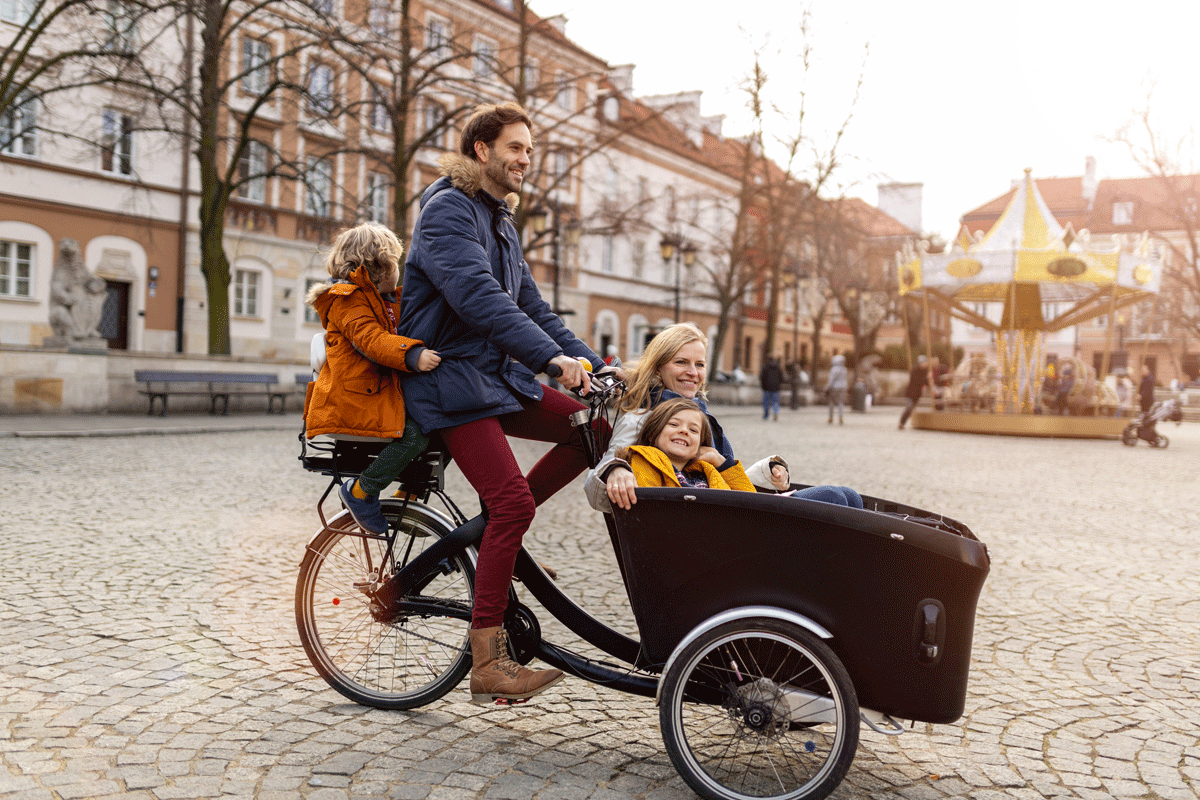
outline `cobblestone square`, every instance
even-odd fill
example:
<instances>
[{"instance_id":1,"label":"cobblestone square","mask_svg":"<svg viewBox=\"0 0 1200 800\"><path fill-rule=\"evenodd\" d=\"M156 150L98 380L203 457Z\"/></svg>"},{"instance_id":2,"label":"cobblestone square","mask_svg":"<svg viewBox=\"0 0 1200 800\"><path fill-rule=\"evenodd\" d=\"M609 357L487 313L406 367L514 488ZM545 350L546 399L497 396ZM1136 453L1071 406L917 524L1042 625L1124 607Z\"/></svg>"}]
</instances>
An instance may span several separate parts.
<instances>
[{"instance_id":1,"label":"cobblestone square","mask_svg":"<svg viewBox=\"0 0 1200 800\"><path fill-rule=\"evenodd\" d=\"M299 418L293 415L260 429L177 434L29 438L0 435L0 466L5 484L0 609L0 798L367 798L669 799L694 797L666 758L653 703L570 678L527 705L509 709L472 706L465 685L441 701L414 712L384 712L348 704L317 676L300 647L292 614L295 576L327 479L304 472L297 461ZM899 408L877 408L830 427L821 408L782 411L778 422L763 421L756 407L719 407L715 410L744 461L780 451L798 482L834 483L947 514L967 524L989 546L993 566L979 602L967 713L953 725L920 725L893 739L863 729L856 761L834 798L1146 798L1200 798L1200 424L1159 426L1173 440L1166 451L1108 441L1027 439L895 430ZM557 568L560 582L581 605L623 631L635 629L601 518L586 505L578 480L544 506L525 541L535 557ZM548 639L587 650L544 612L539 618ZM447 485L464 509L475 506L468 489L452 468ZM514 444L523 464L532 464L545 445Z\"/></svg>"}]
</instances>

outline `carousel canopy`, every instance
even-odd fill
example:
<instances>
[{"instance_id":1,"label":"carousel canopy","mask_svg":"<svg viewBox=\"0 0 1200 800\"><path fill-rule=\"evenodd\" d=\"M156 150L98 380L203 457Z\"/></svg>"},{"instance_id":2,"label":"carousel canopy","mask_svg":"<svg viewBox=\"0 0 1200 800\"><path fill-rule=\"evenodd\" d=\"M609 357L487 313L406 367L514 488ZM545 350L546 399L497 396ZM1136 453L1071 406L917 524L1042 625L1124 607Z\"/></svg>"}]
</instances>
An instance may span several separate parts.
<instances>
[{"instance_id":1,"label":"carousel canopy","mask_svg":"<svg viewBox=\"0 0 1200 800\"><path fill-rule=\"evenodd\" d=\"M1087 230L1075 233L1069 224L1065 229L1053 218L1028 169L1003 214L986 234L972 238L964 227L949 251L935 255L910 249L898 255L900 294L921 296L954 316L992 330L1059 330L1138 301L1159 291L1163 263L1145 233L1137 240L1119 239L1107 248L1093 247ZM1004 303L1004 312L999 324L977 313L972 306L983 301ZM1046 319L1047 303L1061 305L1056 315Z\"/></svg>"}]
</instances>

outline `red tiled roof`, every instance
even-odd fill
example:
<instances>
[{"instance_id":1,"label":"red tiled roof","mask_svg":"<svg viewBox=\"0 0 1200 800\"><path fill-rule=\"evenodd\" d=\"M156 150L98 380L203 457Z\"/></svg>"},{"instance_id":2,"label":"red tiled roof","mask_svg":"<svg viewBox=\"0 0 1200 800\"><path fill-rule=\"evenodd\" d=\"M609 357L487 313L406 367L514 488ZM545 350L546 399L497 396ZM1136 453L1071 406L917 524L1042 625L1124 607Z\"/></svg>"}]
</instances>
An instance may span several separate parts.
<instances>
[{"instance_id":1,"label":"red tiled roof","mask_svg":"<svg viewBox=\"0 0 1200 800\"><path fill-rule=\"evenodd\" d=\"M845 216L866 236L872 238L912 236L916 233L891 216L860 198L849 197L832 201Z\"/></svg>"},{"instance_id":2,"label":"red tiled roof","mask_svg":"<svg viewBox=\"0 0 1200 800\"><path fill-rule=\"evenodd\" d=\"M1151 177L1099 180L1095 201L1090 209L1082 191L1083 177L1035 179L1038 189L1055 219L1064 227L1069 221L1075 230L1087 229L1094 233L1115 233L1178 229L1180 225L1171 211L1175 204L1168 196L1167 188L1159 178ZM972 232L989 230L1002 213L1015 191L1015 187L1004 194L962 215L961 222ZM1174 179L1181 198L1200 198L1200 175L1188 175ZM1119 225L1113 224L1113 203L1134 202L1132 224Z\"/></svg>"}]
</instances>

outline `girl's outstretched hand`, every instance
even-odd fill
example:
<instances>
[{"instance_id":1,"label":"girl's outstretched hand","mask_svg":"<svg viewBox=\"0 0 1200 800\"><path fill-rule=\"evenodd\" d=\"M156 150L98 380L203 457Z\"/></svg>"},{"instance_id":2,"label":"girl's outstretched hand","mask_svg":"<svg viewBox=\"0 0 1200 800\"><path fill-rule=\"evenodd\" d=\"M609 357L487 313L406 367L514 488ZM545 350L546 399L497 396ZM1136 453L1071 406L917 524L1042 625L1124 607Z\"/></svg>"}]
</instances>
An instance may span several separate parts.
<instances>
[{"instance_id":1,"label":"girl's outstretched hand","mask_svg":"<svg viewBox=\"0 0 1200 800\"><path fill-rule=\"evenodd\" d=\"M441 358L439 353L427 348L419 354L417 366L419 371L423 372L427 372L433 369L440 364Z\"/></svg>"}]
</instances>

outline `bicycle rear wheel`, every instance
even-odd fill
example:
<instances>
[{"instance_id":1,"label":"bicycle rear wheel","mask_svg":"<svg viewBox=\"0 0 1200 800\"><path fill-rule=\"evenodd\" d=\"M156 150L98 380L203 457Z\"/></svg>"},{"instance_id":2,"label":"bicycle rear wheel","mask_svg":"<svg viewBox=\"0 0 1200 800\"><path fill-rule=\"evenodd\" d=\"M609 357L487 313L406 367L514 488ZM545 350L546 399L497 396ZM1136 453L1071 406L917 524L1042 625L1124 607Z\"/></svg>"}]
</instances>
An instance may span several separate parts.
<instances>
[{"instance_id":1,"label":"bicycle rear wheel","mask_svg":"<svg viewBox=\"0 0 1200 800\"><path fill-rule=\"evenodd\" d=\"M384 503L384 512L396 535L390 554L385 539L365 537L348 512L339 513L308 545L300 568L295 597L295 609L300 639L313 666L335 690L358 704L387 709L407 709L422 706L442 697L460 682L471 666L468 635L473 598L474 564L467 550L445 561L444 568L417 596L406 596L398 613L388 614L373 602L368 592L452 529L444 519L423 505L411 503L400 521L397 505Z\"/></svg>"}]
</instances>

